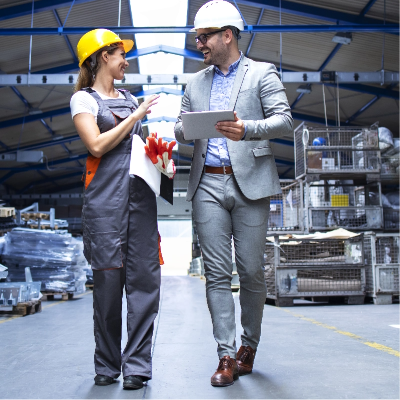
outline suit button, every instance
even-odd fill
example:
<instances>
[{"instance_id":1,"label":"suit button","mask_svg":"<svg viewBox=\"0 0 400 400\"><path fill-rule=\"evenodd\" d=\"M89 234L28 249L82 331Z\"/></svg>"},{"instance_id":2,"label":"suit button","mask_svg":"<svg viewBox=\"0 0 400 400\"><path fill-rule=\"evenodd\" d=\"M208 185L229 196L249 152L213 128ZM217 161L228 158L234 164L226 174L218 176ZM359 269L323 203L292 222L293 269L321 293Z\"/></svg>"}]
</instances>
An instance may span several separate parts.
<instances>
[{"instance_id":1,"label":"suit button","mask_svg":"<svg viewBox=\"0 0 400 400\"><path fill-rule=\"evenodd\" d=\"M92 174L91 173L91 171L88 171L88 175Z\"/></svg>"},{"instance_id":2,"label":"suit button","mask_svg":"<svg viewBox=\"0 0 400 400\"><path fill-rule=\"evenodd\" d=\"M202 157L205 158L205 154L202 154Z\"/></svg>"}]
</instances>

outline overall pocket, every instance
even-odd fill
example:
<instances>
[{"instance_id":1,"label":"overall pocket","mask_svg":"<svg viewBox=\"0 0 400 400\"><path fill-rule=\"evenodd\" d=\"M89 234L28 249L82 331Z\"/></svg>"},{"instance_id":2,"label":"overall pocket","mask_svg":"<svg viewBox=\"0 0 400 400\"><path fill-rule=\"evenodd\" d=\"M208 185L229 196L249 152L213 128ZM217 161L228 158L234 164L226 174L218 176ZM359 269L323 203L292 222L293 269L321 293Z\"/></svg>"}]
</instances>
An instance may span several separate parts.
<instances>
[{"instance_id":1,"label":"overall pocket","mask_svg":"<svg viewBox=\"0 0 400 400\"><path fill-rule=\"evenodd\" d=\"M116 223L118 218L110 217L101 217L88 220L86 221L90 231L90 243L91 263L92 269L99 270L120 268L123 267L123 261L122 254L120 233Z\"/></svg>"}]
</instances>

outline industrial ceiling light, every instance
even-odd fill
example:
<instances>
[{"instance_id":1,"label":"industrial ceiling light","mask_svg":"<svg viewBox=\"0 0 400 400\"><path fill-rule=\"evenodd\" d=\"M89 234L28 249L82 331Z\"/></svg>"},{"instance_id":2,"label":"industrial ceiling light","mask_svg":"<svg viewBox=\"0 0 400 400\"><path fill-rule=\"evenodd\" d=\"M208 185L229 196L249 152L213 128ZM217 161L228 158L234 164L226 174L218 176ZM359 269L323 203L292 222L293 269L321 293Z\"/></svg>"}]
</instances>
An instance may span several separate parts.
<instances>
[{"instance_id":1,"label":"industrial ceiling light","mask_svg":"<svg viewBox=\"0 0 400 400\"><path fill-rule=\"evenodd\" d=\"M337 32L335 36L332 39L333 42L346 45L350 44L352 40L352 33L348 32Z\"/></svg>"},{"instance_id":2,"label":"industrial ceiling light","mask_svg":"<svg viewBox=\"0 0 400 400\"><path fill-rule=\"evenodd\" d=\"M31 107L28 112L29 115L37 115L42 113L42 110L38 109L40 108L35 108Z\"/></svg>"},{"instance_id":3,"label":"industrial ceiling light","mask_svg":"<svg viewBox=\"0 0 400 400\"><path fill-rule=\"evenodd\" d=\"M311 90L311 85L307 84L302 84L304 85L301 85L295 90L299 93L307 94L311 93L312 89Z\"/></svg>"}]
</instances>

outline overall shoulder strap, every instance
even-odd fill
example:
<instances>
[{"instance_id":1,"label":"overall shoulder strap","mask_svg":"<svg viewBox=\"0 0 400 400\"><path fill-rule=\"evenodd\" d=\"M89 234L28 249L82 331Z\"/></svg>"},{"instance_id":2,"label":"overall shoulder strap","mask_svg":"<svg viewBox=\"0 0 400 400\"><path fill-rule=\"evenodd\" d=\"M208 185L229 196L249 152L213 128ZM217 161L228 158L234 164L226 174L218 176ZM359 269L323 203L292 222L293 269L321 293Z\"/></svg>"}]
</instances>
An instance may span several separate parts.
<instances>
[{"instance_id":1,"label":"overall shoulder strap","mask_svg":"<svg viewBox=\"0 0 400 400\"><path fill-rule=\"evenodd\" d=\"M96 101L98 103L99 109L99 114L100 114L104 106L103 100L95 90L89 87L85 88L82 88L81 91L84 91L91 95Z\"/></svg>"},{"instance_id":2,"label":"overall shoulder strap","mask_svg":"<svg viewBox=\"0 0 400 400\"><path fill-rule=\"evenodd\" d=\"M136 98L133 97L129 90L121 89L116 89L124 95L126 100L132 103L135 107L136 109L139 105L137 101Z\"/></svg>"}]
</instances>

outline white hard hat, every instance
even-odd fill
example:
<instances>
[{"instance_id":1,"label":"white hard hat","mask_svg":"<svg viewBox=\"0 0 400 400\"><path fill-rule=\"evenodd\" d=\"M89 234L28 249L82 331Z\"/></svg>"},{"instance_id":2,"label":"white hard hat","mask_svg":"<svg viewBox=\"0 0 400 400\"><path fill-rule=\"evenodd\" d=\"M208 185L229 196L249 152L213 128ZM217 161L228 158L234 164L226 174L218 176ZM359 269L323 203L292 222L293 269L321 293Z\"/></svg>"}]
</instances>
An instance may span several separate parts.
<instances>
[{"instance_id":1,"label":"white hard hat","mask_svg":"<svg viewBox=\"0 0 400 400\"><path fill-rule=\"evenodd\" d=\"M233 26L237 28L241 31L244 29L244 24L241 16L236 7L226 1L220 0L212 0L203 5L198 11L195 17L194 24L194 28L189 31L194 33L197 29L216 28L221 28L225 26Z\"/></svg>"}]
</instances>

